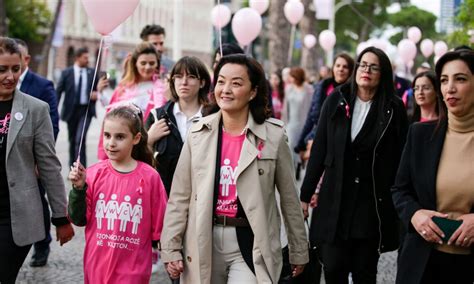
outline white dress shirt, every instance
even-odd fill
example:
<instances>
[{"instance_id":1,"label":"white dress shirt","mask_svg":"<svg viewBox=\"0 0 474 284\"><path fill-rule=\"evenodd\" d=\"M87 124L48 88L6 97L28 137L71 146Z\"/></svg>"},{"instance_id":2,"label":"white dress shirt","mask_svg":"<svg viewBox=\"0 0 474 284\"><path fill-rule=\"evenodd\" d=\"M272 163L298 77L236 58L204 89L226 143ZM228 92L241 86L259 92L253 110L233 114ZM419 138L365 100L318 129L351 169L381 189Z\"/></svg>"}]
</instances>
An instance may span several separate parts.
<instances>
[{"instance_id":1,"label":"white dress shirt","mask_svg":"<svg viewBox=\"0 0 474 284\"><path fill-rule=\"evenodd\" d=\"M356 137L362 128L369 111L372 103L372 100L366 101L361 100L359 97L357 97L355 103L353 114L351 129L351 141L354 141Z\"/></svg>"},{"instance_id":2,"label":"white dress shirt","mask_svg":"<svg viewBox=\"0 0 474 284\"><path fill-rule=\"evenodd\" d=\"M185 142L186 137L187 133L193 122L193 121L197 120L202 117L202 105L199 109L194 115L189 118L187 118L185 114L180 110L180 107L178 102L176 102L173 107L173 114L176 120L178 129L183 142Z\"/></svg>"},{"instance_id":3,"label":"white dress shirt","mask_svg":"<svg viewBox=\"0 0 474 284\"><path fill-rule=\"evenodd\" d=\"M80 103L82 105L87 105L89 100L89 94L87 94L87 84L88 86L87 77L87 68L83 68L78 66L75 63L73 67L74 69L75 90L79 89L78 88L79 80L80 76L82 76L81 86Z\"/></svg>"}]
</instances>

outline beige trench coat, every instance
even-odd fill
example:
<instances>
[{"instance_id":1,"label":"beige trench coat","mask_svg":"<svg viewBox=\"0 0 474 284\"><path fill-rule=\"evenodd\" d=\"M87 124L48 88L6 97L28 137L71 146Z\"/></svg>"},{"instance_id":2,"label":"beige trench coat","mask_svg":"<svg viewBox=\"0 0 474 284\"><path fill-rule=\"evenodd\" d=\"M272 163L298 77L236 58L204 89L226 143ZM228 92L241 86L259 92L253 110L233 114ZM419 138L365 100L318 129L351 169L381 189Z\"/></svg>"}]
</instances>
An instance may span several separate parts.
<instances>
[{"instance_id":1,"label":"beige trench coat","mask_svg":"<svg viewBox=\"0 0 474 284\"><path fill-rule=\"evenodd\" d=\"M281 272L282 264L282 257L280 239L280 217L275 198L275 188L279 191L281 198L281 210L289 240L290 264L304 264L308 262L308 247L302 212L297 195L291 154L282 122L275 119L268 119L264 124L257 124L249 114L247 137L243 144L236 175L236 183L239 199L250 223L254 236L254 242L252 254L258 283L277 283ZM180 156L172 184L172 188L166 211L163 230L161 238L162 259L164 263L179 260L184 260L184 272L181 276L181 284L194 283L206 284L211 282L212 257L213 204L216 156L221 112L203 118L192 126ZM263 143L260 155L257 146Z\"/></svg>"}]
</instances>

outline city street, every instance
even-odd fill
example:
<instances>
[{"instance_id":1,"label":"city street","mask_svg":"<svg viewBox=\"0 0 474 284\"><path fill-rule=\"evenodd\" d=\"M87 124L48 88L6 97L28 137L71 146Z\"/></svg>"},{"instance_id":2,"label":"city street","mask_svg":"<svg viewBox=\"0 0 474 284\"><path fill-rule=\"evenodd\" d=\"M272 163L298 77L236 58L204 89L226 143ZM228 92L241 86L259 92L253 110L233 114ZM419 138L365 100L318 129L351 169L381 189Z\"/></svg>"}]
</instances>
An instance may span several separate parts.
<instances>
[{"instance_id":1,"label":"city street","mask_svg":"<svg viewBox=\"0 0 474 284\"><path fill-rule=\"evenodd\" d=\"M61 248L58 242L53 241L51 245L51 251L47 265L39 268L33 268L28 265L31 255L31 250L18 276L17 283L30 283L41 284L66 283L70 284L83 283L83 263L82 259L84 246L84 229L80 227L75 227L75 237ZM387 253L382 255L379 264L378 283L389 284L395 282L396 262L396 253ZM91 124L88 134L87 152L89 164L94 164L97 160L97 143L100 130L100 122L104 112L102 108L98 105L97 109L98 113L98 119L94 119ZM65 123L61 122L60 127L60 131L56 145L57 154L63 166L62 172L66 186L69 189L71 185L67 179L68 169L66 166L68 162L68 151L67 128ZM160 265L160 270L152 276L150 283L170 283L162 265ZM55 230L53 225L51 233L55 240Z\"/></svg>"}]
</instances>

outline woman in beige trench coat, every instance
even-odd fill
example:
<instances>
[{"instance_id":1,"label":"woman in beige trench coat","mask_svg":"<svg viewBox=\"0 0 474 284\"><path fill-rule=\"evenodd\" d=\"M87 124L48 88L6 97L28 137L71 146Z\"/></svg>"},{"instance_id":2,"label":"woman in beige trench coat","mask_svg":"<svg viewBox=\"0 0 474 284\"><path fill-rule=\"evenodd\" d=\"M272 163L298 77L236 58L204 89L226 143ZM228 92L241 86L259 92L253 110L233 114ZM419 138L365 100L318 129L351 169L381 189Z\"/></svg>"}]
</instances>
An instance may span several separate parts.
<instances>
[{"instance_id":1,"label":"woman in beige trench coat","mask_svg":"<svg viewBox=\"0 0 474 284\"><path fill-rule=\"evenodd\" d=\"M281 210L288 236L290 256L294 276L300 274L308 260L308 247L302 214L297 195L291 155L282 121L270 118L266 106L267 90L264 73L260 65L253 59L241 54L223 57L216 68L214 77L215 89L214 100L220 109L217 113L207 116L193 125L183 148L172 183L172 188L166 212L161 241L162 259L172 279L180 278L182 283L277 283L281 272L282 258L280 239L280 218L275 197L275 189L281 194ZM235 140L242 136L238 165L230 170L230 175L222 174L229 165L226 155L236 149L228 147L229 138ZM237 251L232 252L230 247L235 247ZM236 196L223 201L227 196ZM225 208L221 204L232 204Z\"/></svg>"}]
</instances>

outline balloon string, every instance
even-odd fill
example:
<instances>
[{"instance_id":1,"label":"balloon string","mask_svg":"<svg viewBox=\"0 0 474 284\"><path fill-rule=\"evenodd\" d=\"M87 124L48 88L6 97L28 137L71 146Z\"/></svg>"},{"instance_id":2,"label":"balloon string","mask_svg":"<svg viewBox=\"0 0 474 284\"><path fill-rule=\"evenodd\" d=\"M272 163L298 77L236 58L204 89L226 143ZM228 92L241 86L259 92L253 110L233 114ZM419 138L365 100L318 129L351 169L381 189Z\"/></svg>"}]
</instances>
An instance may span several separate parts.
<instances>
[{"instance_id":1,"label":"balloon string","mask_svg":"<svg viewBox=\"0 0 474 284\"><path fill-rule=\"evenodd\" d=\"M89 96L89 98L86 110L85 117L83 124L81 133L81 137L78 151L78 155L77 160L80 161L80 155L83 144L83 142L85 131L85 127L87 122L90 105L91 101L92 93L94 92L93 87L95 84L96 79L99 67L100 59L101 59L102 49L104 41L104 36L102 36L101 39L99 48L98 55L96 62L96 66L94 72L94 74L90 91Z\"/></svg>"},{"instance_id":2,"label":"balloon string","mask_svg":"<svg viewBox=\"0 0 474 284\"><path fill-rule=\"evenodd\" d=\"M222 42L222 24L221 13L221 9L218 9L218 13L219 25L218 29L219 43L220 56L221 58L223 57ZM218 0L216 5L220 5L220 0ZM219 7L221 6L217 6Z\"/></svg>"}]
</instances>

